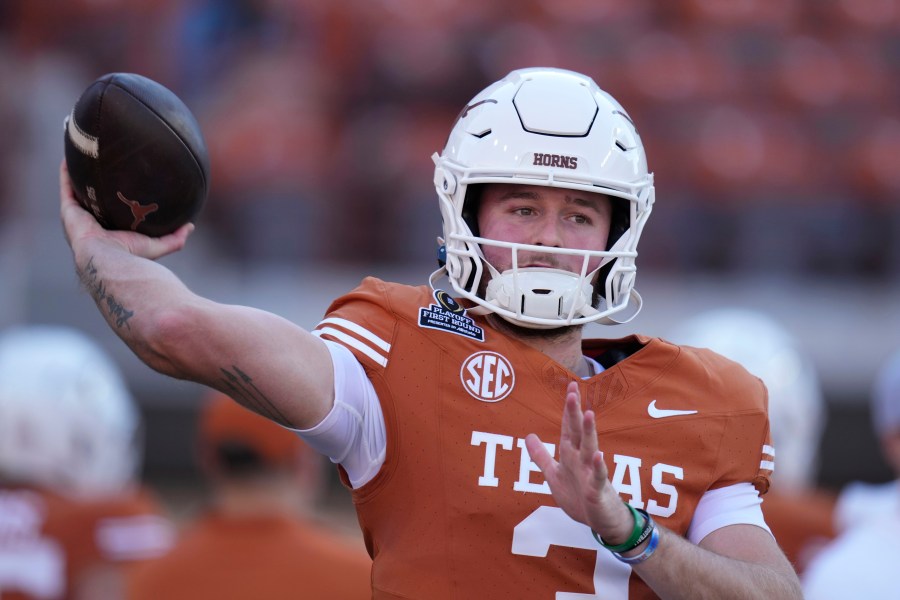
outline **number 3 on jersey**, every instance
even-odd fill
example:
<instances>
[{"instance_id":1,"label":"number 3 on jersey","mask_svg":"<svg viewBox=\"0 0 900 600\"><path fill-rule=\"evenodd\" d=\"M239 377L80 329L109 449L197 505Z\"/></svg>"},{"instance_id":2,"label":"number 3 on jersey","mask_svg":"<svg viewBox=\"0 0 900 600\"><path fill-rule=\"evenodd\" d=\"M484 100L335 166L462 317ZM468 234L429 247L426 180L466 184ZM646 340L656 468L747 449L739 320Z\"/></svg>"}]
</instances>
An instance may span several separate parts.
<instances>
[{"instance_id":1,"label":"number 3 on jersey","mask_svg":"<svg viewBox=\"0 0 900 600\"><path fill-rule=\"evenodd\" d=\"M540 506L514 528L512 550L514 554L536 557L546 557L551 545L598 551L593 575L594 593L590 594L556 591L555 600L627 600L631 568L618 560L609 552L598 545L587 526L573 520L558 507Z\"/></svg>"}]
</instances>

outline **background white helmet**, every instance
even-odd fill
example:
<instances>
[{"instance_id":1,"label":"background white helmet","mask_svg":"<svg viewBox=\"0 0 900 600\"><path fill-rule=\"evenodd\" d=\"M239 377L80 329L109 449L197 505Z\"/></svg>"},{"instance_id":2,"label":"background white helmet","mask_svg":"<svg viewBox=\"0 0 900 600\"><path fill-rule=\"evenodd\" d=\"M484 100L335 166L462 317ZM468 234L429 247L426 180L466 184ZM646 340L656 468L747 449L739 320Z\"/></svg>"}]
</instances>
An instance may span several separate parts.
<instances>
[{"instance_id":1,"label":"background white helmet","mask_svg":"<svg viewBox=\"0 0 900 600\"><path fill-rule=\"evenodd\" d=\"M515 70L474 97L459 115L441 155L433 155L436 166L434 181L440 201L446 257L446 273L456 293L480 305L476 312L494 312L514 323L531 328L549 328L593 322L610 323L627 322L640 310L640 296L633 290L636 272L637 243L654 201L653 177L649 172L643 145L632 121L622 106L586 75L550 67ZM605 194L616 199L608 249L602 252L579 249L553 249L523 244L503 243L479 237L472 206L466 202L469 185L494 182L550 186ZM514 266L518 252L546 252L581 256L584 264L579 275L556 269L513 268L501 274L484 260L483 245L511 248ZM600 269L587 272L590 258L602 258ZM482 299L478 292L485 277L492 280ZM599 270L600 276L595 290L590 281ZM444 272L439 269L432 277L432 283Z\"/></svg>"},{"instance_id":2,"label":"background white helmet","mask_svg":"<svg viewBox=\"0 0 900 600\"><path fill-rule=\"evenodd\" d=\"M113 493L121 490L133 481L140 461L140 416L119 370L98 344L77 330L54 326L20 326L0 334L0 479L51 488L61 493L83 496Z\"/></svg>"},{"instance_id":3,"label":"background white helmet","mask_svg":"<svg viewBox=\"0 0 900 600\"><path fill-rule=\"evenodd\" d=\"M818 451L825 418L824 398L819 378L809 354L803 350L796 339L773 318L760 312L746 309L729 308L712 310L684 321L671 333L670 340L683 345L708 348L744 366L748 371L761 379L768 389L771 436L775 450L775 469L773 477L780 489L802 490L813 485L816 474Z\"/></svg>"},{"instance_id":4,"label":"background white helmet","mask_svg":"<svg viewBox=\"0 0 900 600\"><path fill-rule=\"evenodd\" d=\"M900 429L900 351L894 351L883 363L878 369L873 386L870 403L873 428L879 436L886 436Z\"/></svg>"},{"instance_id":5,"label":"background white helmet","mask_svg":"<svg viewBox=\"0 0 900 600\"><path fill-rule=\"evenodd\" d=\"M873 427L882 446L882 452L887 463L899 477L900 475L900 351L895 351L878 369L872 390L870 404ZM896 488L900 493L900 484Z\"/></svg>"}]
</instances>

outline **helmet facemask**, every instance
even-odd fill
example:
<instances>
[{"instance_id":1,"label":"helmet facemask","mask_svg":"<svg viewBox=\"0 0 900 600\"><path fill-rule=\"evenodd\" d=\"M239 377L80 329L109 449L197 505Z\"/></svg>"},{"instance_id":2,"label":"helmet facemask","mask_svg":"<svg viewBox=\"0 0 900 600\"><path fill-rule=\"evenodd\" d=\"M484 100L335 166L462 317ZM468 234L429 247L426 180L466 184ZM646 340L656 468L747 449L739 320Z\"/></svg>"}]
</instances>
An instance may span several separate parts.
<instances>
[{"instance_id":1,"label":"helmet facemask","mask_svg":"<svg viewBox=\"0 0 900 600\"><path fill-rule=\"evenodd\" d=\"M443 216L446 273L456 292L480 306L469 311L475 314L493 312L518 325L531 328L554 328L597 322L609 324L630 321L640 308L640 296L633 291L637 242L653 202L652 176L648 172L639 137L621 107L587 78L571 72L549 69L531 69L514 72L476 97L458 119L442 156L435 155L435 183ZM481 183L523 184L563 188L607 195L612 199L614 208L607 249L601 251L576 248L554 248L480 238L476 215ZM580 272L541 267L518 267L522 254L579 256ZM483 247L509 248L512 267L501 273L485 259ZM543 118L547 111L562 118Z\"/></svg>"}]
</instances>

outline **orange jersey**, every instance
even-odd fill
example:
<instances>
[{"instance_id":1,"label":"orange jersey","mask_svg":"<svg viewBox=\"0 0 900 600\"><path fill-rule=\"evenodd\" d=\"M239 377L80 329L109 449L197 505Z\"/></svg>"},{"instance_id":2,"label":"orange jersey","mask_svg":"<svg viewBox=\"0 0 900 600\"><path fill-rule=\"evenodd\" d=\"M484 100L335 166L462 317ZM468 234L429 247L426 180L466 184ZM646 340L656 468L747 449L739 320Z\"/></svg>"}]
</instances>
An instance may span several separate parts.
<instances>
[{"instance_id":1,"label":"orange jersey","mask_svg":"<svg viewBox=\"0 0 900 600\"><path fill-rule=\"evenodd\" d=\"M772 467L764 385L740 366L712 352L675 346L662 340L639 336L584 342L584 353L595 358L620 348L633 350L629 357L585 381L544 354L491 328L485 318L473 317L444 292L387 283L369 277L355 291L333 302L316 335L346 345L364 366L383 407L387 436L386 460L376 477L352 493L370 554L373 558L373 598L488 599L554 599L559 592L601 598L653 598L652 590L592 538L589 528L570 519L554 504L549 488L525 449L524 437L533 432L557 450L566 383L578 380L584 401L596 414L600 445L615 489L635 507L644 508L661 524L684 535L704 491L748 481L765 493Z\"/></svg>"},{"instance_id":2,"label":"orange jersey","mask_svg":"<svg viewBox=\"0 0 900 600\"><path fill-rule=\"evenodd\" d=\"M287 517L227 518L213 513L205 516L189 526L172 552L133 571L128 587L130 600L194 600L208 598L219 600L242 600L253 598L272 600L363 600L371 597L370 579L371 561L362 548L355 548L328 531Z\"/></svg>"},{"instance_id":3,"label":"orange jersey","mask_svg":"<svg viewBox=\"0 0 900 600\"><path fill-rule=\"evenodd\" d=\"M155 499L144 491L95 500L73 500L48 492L25 488L0 488L0 599L5 600L72 598L76 596L118 598L123 569L139 561L157 557L171 546L173 530Z\"/></svg>"}]
</instances>

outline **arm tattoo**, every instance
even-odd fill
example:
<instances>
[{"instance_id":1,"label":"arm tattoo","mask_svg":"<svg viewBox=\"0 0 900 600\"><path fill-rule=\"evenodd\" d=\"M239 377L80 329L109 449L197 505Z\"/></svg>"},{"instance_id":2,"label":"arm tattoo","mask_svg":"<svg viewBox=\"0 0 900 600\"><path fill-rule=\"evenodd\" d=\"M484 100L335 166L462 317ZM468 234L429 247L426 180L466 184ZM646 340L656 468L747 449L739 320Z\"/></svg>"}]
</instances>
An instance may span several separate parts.
<instances>
[{"instance_id":1,"label":"arm tattoo","mask_svg":"<svg viewBox=\"0 0 900 600\"><path fill-rule=\"evenodd\" d=\"M227 389L230 396L240 404L258 414L286 427L293 427L291 421L284 415L277 408L253 383L253 379L236 366L232 365L231 370L220 368L223 375L222 381Z\"/></svg>"},{"instance_id":2,"label":"arm tattoo","mask_svg":"<svg viewBox=\"0 0 900 600\"><path fill-rule=\"evenodd\" d=\"M128 320L134 315L134 311L128 309L111 294L107 290L105 283L100 278L97 269L93 262L93 256L84 268L78 271L79 278L102 311L104 305L108 315L117 328L125 327L131 329Z\"/></svg>"}]
</instances>

